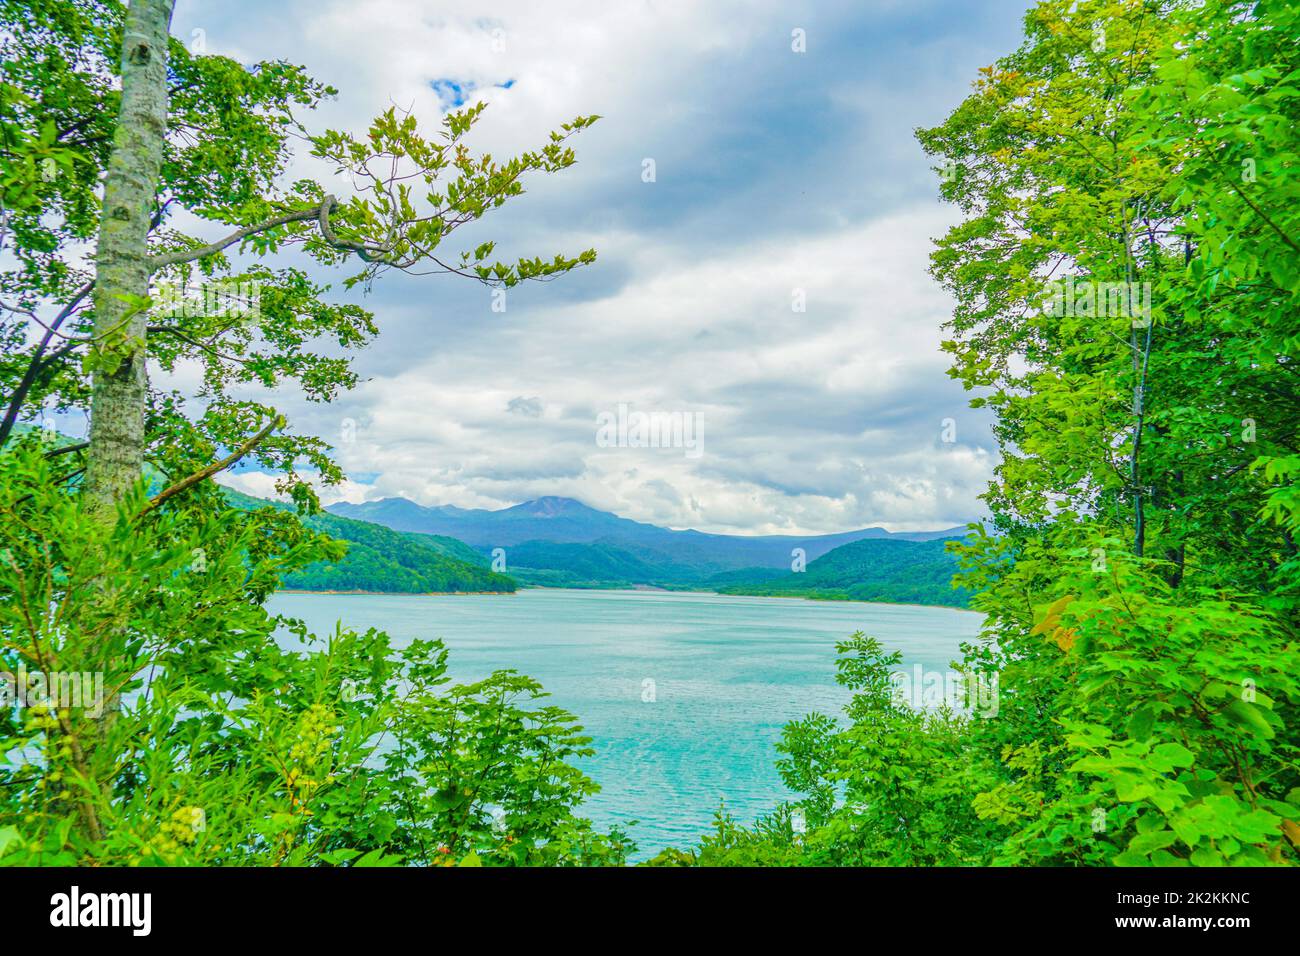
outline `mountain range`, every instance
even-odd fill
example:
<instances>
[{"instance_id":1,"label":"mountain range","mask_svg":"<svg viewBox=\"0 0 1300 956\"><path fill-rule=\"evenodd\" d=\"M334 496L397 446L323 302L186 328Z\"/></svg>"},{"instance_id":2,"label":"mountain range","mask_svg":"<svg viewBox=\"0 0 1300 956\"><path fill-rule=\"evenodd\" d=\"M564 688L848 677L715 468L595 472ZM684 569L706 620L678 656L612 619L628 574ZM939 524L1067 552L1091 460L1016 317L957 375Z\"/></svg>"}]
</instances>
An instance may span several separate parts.
<instances>
[{"instance_id":1,"label":"mountain range","mask_svg":"<svg viewBox=\"0 0 1300 956\"><path fill-rule=\"evenodd\" d=\"M893 533L878 527L825 535L735 536L664 528L600 511L568 497L543 497L501 510L464 509L453 506L424 506L400 497L361 503L337 503L326 510L337 516L381 525L398 532L417 535L438 535L461 540L485 556L503 548L507 574L526 584L574 587L656 586L660 587L725 589L735 593L766 593L774 587L792 591L825 590L827 597L848 597L848 586L874 584L891 595L900 588L893 571L909 576L925 594L946 589L956 563L943 549L943 541L966 534L961 526L933 532ZM826 563L819 560L859 541L889 546L863 547ZM790 573L801 548L807 571ZM927 599L916 603L962 603L946 592L940 600ZM793 579L784 586L772 584L784 575ZM817 568L816 581L806 576ZM858 572L860 581L845 578Z\"/></svg>"},{"instance_id":2,"label":"mountain range","mask_svg":"<svg viewBox=\"0 0 1300 956\"><path fill-rule=\"evenodd\" d=\"M965 535L962 526L931 532L892 533L877 527L826 535L735 536L663 528L595 509L571 498L547 496L498 510L427 507L399 497L358 504L338 503L319 514L301 519L306 526L347 543L347 553L337 561L319 562L284 577L283 586L289 589L399 593L462 592L513 592L519 584L567 587L613 587L646 586L751 594L965 606L970 594L950 586L957 562L945 549L947 541ZM292 510L293 505L248 496L227 486L221 490L233 508ZM497 548L504 549L507 574L491 569ZM163 477L150 468L150 482L159 486ZM62 445L73 439L58 435Z\"/></svg>"}]
</instances>

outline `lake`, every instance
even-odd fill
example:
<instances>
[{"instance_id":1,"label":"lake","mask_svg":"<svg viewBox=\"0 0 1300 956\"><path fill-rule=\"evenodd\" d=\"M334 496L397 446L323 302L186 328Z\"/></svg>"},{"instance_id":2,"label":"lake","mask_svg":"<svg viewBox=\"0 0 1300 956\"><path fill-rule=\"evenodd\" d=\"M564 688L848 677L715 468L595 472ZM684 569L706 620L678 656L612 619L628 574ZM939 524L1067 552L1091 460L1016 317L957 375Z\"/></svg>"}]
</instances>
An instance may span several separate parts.
<instances>
[{"instance_id":1,"label":"lake","mask_svg":"<svg viewBox=\"0 0 1300 956\"><path fill-rule=\"evenodd\" d=\"M639 821L631 830L642 860L666 846L689 847L708 829L721 802L745 825L790 796L775 770L775 746L784 723L815 711L837 716L849 694L834 682L835 643L860 630L903 652L906 668L944 669L959 655L958 644L978 635L980 614L943 608L669 592L527 589L513 595L352 595L278 593L269 608L301 619L319 636L333 631L335 623L386 630L398 647L416 638L442 638L449 649L449 673L457 681L479 680L497 669L511 668L541 681L554 703L578 715L598 752L579 765L603 787L582 811L598 825Z\"/></svg>"}]
</instances>

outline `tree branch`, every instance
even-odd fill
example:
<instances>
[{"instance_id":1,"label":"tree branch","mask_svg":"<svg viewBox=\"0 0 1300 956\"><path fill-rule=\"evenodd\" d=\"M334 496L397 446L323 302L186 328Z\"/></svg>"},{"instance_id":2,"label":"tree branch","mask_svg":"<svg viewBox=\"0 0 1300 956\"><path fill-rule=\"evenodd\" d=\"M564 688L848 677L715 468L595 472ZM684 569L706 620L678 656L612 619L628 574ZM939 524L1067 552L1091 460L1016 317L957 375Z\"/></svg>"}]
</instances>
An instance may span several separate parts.
<instances>
[{"instance_id":1,"label":"tree branch","mask_svg":"<svg viewBox=\"0 0 1300 956\"><path fill-rule=\"evenodd\" d=\"M283 423L282 417L277 417L260 431L228 456L175 483L151 499L148 505L136 515L137 519L157 507L169 498L218 473L234 464L246 455Z\"/></svg>"},{"instance_id":2,"label":"tree branch","mask_svg":"<svg viewBox=\"0 0 1300 956\"><path fill-rule=\"evenodd\" d=\"M390 251L388 247L354 242L342 239L334 232L329 220L329 215L338 204L336 197L331 194L326 196L319 205L294 210L239 229L224 238L204 246L185 250L179 250L152 257L149 261L152 272L167 266L194 261L219 252L242 240L280 226L314 219L318 222L322 237L329 245L339 249L354 252L366 262L387 262L382 257Z\"/></svg>"},{"instance_id":3,"label":"tree branch","mask_svg":"<svg viewBox=\"0 0 1300 956\"><path fill-rule=\"evenodd\" d=\"M89 445L89 441L83 441L81 442L68 445L57 448L45 453L44 457L48 459L64 454L73 453L86 449Z\"/></svg>"},{"instance_id":4,"label":"tree branch","mask_svg":"<svg viewBox=\"0 0 1300 956\"><path fill-rule=\"evenodd\" d=\"M321 205L292 211L237 230L224 238L204 246L186 250L179 250L153 257L148 261L152 271L156 271L166 266L193 261L219 252L241 240L279 226L318 218L322 216L325 206L334 202L333 196L329 196Z\"/></svg>"},{"instance_id":5,"label":"tree branch","mask_svg":"<svg viewBox=\"0 0 1300 956\"><path fill-rule=\"evenodd\" d=\"M336 248L353 251L366 262L387 262L382 258L377 258L385 255L392 250L385 247L362 244L340 239L334 232L329 221L329 214L337 204L335 197L329 195L319 208L318 221L322 236L328 244Z\"/></svg>"},{"instance_id":6,"label":"tree branch","mask_svg":"<svg viewBox=\"0 0 1300 956\"><path fill-rule=\"evenodd\" d=\"M157 333L170 334L193 346L202 350L223 361L227 361L236 364L247 366L248 360L221 352L212 346L189 336L173 325L160 325L158 326L149 326L147 331L151 334Z\"/></svg>"},{"instance_id":7,"label":"tree branch","mask_svg":"<svg viewBox=\"0 0 1300 956\"><path fill-rule=\"evenodd\" d=\"M11 397L9 406L0 425L0 447L6 443L16 423L28 393L42 372L78 343L73 343L60 349L47 358L43 358L45 351L59 328L76 310L80 302L92 291L93 285L87 282L76 290L49 326L34 352L22 379Z\"/></svg>"}]
</instances>

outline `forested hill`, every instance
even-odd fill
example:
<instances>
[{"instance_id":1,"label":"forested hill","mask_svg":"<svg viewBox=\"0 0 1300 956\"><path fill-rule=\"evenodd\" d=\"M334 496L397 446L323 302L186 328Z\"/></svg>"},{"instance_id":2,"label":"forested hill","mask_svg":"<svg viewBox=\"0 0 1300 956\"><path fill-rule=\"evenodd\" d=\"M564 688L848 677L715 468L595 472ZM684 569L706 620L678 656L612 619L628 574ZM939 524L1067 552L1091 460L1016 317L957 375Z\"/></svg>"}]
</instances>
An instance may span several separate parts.
<instances>
[{"instance_id":1,"label":"forested hill","mask_svg":"<svg viewBox=\"0 0 1300 956\"><path fill-rule=\"evenodd\" d=\"M400 532L372 523L324 513L301 519L307 527L348 543L347 555L338 562L319 562L285 577L282 584L287 589L385 592L390 593L468 592L515 592L517 583L509 576L490 571L485 558L461 541L447 536ZM289 508L285 504L255 498L227 488L225 492L233 507L248 510L264 507Z\"/></svg>"},{"instance_id":2,"label":"forested hill","mask_svg":"<svg viewBox=\"0 0 1300 956\"><path fill-rule=\"evenodd\" d=\"M770 569L756 568L716 575L710 582L719 593L784 596L800 596L824 599L853 600L965 607L969 605L970 591L952 588L951 579L957 570L956 559L945 551L946 542L941 540L918 542L884 539L864 539L841 546L810 562L802 573L776 572Z\"/></svg>"},{"instance_id":3,"label":"forested hill","mask_svg":"<svg viewBox=\"0 0 1300 956\"><path fill-rule=\"evenodd\" d=\"M927 532L889 532L879 526L826 535L727 535L663 528L600 511L573 499L545 497L496 511L441 506L427 507L397 497L359 504L338 503L329 507L332 513L382 524L396 531L451 534L486 555L501 547L510 574L522 584L574 588L612 588L650 586L673 589L731 589L735 593L764 593L772 580L790 576L783 593L799 593L809 587L806 575L788 575L793 556L801 550L809 560L826 556L853 542L918 544L963 536L962 526ZM868 548L844 553L855 561L817 586L820 596L857 599L932 604L962 603L947 587L955 566L939 545L913 552L907 548Z\"/></svg>"}]
</instances>

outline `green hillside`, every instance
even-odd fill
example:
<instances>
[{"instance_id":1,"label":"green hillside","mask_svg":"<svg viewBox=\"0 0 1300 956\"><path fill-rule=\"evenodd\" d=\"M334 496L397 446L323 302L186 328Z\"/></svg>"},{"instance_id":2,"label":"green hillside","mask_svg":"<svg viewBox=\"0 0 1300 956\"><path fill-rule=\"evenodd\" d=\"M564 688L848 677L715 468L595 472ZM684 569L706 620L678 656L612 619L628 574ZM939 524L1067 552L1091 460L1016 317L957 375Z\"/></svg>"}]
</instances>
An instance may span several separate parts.
<instances>
[{"instance_id":1,"label":"green hillside","mask_svg":"<svg viewBox=\"0 0 1300 956\"><path fill-rule=\"evenodd\" d=\"M852 600L964 607L969 605L970 591L951 588L951 580L957 569L956 560L945 551L945 541L912 542L899 540L864 539L840 546L808 564L804 572L783 574L773 577L770 569L759 568L716 575L707 583L720 593L805 597L829 600Z\"/></svg>"},{"instance_id":2,"label":"green hillside","mask_svg":"<svg viewBox=\"0 0 1300 956\"><path fill-rule=\"evenodd\" d=\"M728 594L800 596L829 600L853 600L963 607L968 605L970 593L949 586L957 569L955 560L945 551L944 540L920 541L868 538L841 545L809 563L804 572L794 573L782 568L756 567L728 570L684 560L641 545L600 541L588 543L529 541L507 548L509 573L523 584L554 587L591 588L651 585L671 589L706 589Z\"/></svg>"},{"instance_id":3,"label":"green hillside","mask_svg":"<svg viewBox=\"0 0 1300 956\"><path fill-rule=\"evenodd\" d=\"M387 592L391 593L468 592L514 592L518 584L510 577L490 571L484 558L464 543L446 536L399 532L367 522L325 513L300 519L306 527L348 543L347 555L338 562L318 562L283 578L285 589ZM246 511L270 506L289 511L289 505L258 499L227 488L225 493L232 506Z\"/></svg>"},{"instance_id":4,"label":"green hillside","mask_svg":"<svg viewBox=\"0 0 1300 956\"><path fill-rule=\"evenodd\" d=\"M598 541L590 544L529 541L508 548L508 569L511 575L526 583L554 587L620 587L649 584L665 587L683 587L698 583L704 576L698 570L650 549L620 547L608 542Z\"/></svg>"}]
</instances>

